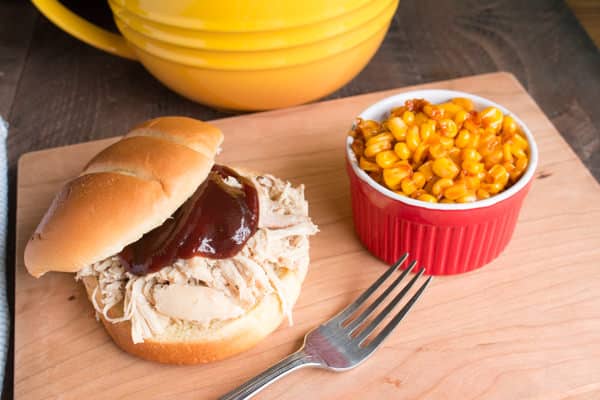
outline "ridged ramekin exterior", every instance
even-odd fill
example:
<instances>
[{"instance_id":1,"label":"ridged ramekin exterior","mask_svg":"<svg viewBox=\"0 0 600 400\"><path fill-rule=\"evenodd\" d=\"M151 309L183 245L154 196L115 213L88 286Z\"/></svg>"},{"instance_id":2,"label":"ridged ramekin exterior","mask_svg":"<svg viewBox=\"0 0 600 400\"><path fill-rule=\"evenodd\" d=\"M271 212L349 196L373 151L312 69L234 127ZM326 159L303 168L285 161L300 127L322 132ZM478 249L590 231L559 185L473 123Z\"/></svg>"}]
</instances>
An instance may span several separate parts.
<instances>
[{"instance_id":1,"label":"ridged ramekin exterior","mask_svg":"<svg viewBox=\"0 0 600 400\"><path fill-rule=\"evenodd\" d=\"M409 261L418 260L418 266L426 268L426 273L432 275L445 275L462 273L482 267L497 257L504 249L512 237L523 201L531 185L531 180L512 196L490 206L465 210L441 210L416 207L388 197L373 188L357 176L347 159L347 169L350 181L353 216L355 229L360 239L371 253L391 265L405 252L409 252Z\"/></svg>"}]
</instances>

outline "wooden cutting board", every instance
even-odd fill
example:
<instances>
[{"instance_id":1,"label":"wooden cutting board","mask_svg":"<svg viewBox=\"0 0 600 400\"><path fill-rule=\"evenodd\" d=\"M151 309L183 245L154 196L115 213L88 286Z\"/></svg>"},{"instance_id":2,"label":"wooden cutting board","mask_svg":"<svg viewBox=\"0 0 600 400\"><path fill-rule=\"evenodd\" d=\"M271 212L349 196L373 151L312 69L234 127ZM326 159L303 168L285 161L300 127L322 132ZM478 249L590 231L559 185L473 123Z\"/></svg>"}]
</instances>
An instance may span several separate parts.
<instances>
[{"instance_id":1,"label":"wooden cutting board","mask_svg":"<svg viewBox=\"0 0 600 400\"><path fill-rule=\"evenodd\" d=\"M437 278L395 333L375 355L358 369L341 374L307 368L288 376L258 395L263 399L388 399L600 399L600 187L513 75L496 73L370 94L287 109L213 121L225 132L226 140L219 162L267 171L305 186L312 217L322 231L311 241L312 264L300 298L294 310L294 326L282 325L273 335L252 350L225 361L200 366L166 366L140 360L118 350L96 320L82 288L70 274L51 273L38 280L27 275L22 261L23 247L62 182L76 175L91 156L116 139L111 139L25 154L19 162L18 185L15 344L15 396L19 399L63 398L67 399L148 398L211 399L223 394L299 347L304 333L348 304L382 272L385 265L366 252L353 233L348 184L344 164L344 138L354 116L370 104L386 96L411 89L432 88L458 89L484 96L508 107L530 126L540 147L540 165L532 190L525 202L513 240L502 255L485 268L465 275Z\"/></svg>"}]
</instances>

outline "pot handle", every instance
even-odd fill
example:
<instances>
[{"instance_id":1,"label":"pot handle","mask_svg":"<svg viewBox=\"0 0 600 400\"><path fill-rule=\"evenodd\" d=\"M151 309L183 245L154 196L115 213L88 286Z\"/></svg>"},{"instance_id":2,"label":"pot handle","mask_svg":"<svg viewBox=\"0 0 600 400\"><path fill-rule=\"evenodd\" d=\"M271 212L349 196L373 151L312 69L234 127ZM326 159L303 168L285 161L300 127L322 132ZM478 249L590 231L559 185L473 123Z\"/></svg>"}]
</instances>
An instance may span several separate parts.
<instances>
[{"instance_id":1,"label":"pot handle","mask_svg":"<svg viewBox=\"0 0 600 400\"><path fill-rule=\"evenodd\" d=\"M31 0L40 12L61 29L84 42L90 45L115 55L134 60L137 58L134 52L127 44L124 38L117 34L112 33L93 24L75 14L65 7L57 0Z\"/></svg>"}]
</instances>

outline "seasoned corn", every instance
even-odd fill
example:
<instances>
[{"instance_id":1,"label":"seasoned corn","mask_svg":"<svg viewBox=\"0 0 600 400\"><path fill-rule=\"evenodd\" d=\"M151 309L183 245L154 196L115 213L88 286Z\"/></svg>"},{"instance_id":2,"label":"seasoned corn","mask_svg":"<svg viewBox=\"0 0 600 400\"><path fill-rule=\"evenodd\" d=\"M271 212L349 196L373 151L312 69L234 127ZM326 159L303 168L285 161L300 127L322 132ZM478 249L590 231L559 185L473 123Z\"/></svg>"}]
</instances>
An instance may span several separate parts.
<instances>
[{"instance_id":1,"label":"seasoned corn","mask_svg":"<svg viewBox=\"0 0 600 400\"><path fill-rule=\"evenodd\" d=\"M410 150L405 142L400 142L395 144L394 149L395 152L399 158L403 160L407 160L411 157L412 153L412 151Z\"/></svg>"},{"instance_id":2,"label":"seasoned corn","mask_svg":"<svg viewBox=\"0 0 600 400\"><path fill-rule=\"evenodd\" d=\"M459 167L449 158L443 157L435 160L432 166L433 172L437 175L442 178L454 178L460 171Z\"/></svg>"},{"instance_id":3,"label":"seasoned corn","mask_svg":"<svg viewBox=\"0 0 600 400\"><path fill-rule=\"evenodd\" d=\"M438 196L438 197L442 195L444 190L450 187L454 184L453 180L449 178L444 178L437 180L433 185L431 191L433 195Z\"/></svg>"},{"instance_id":4,"label":"seasoned corn","mask_svg":"<svg viewBox=\"0 0 600 400\"><path fill-rule=\"evenodd\" d=\"M406 143L409 149L414 152L418 146L420 142L419 128L415 125L414 125L409 128L406 138Z\"/></svg>"},{"instance_id":5,"label":"seasoned corn","mask_svg":"<svg viewBox=\"0 0 600 400\"><path fill-rule=\"evenodd\" d=\"M389 188L394 190L398 189L403 179L409 176L411 172L410 166L406 165L401 165L393 167L383 169L383 181Z\"/></svg>"},{"instance_id":6,"label":"seasoned corn","mask_svg":"<svg viewBox=\"0 0 600 400\"><path fill-rule=\"evenodd\" d=\"M468 191L467 186L461 183L457 183L445 189L443 193L444 197L454 201L468 194Z\"/></svg>"},{"instance_id":7,"label":"seasoned corn","mask_svg":"<svg viewBox=\"0 0 600 400\"><path fill-rule=\"evenodd\" d=\"M382 151L376 154L375 158L377 165L378 165L382 168L388 168L394 165L399 159L398 155L392 150L385 150L387 151Z\"/></svg>"},{"instance_id":8,"label":"seasoned corn","mask_svg":"<svg viewBox=\"0 0 600 400\"><path fill-rule=\"evenodd\" d=\"M408 127L406 123L402 119L398 117L391 117L387 122L387 126L390 131L394 137L398 142L405 140Z\"/></svg>"},{"instance_id":9,"label":"seasoned corn","mask_svg":"<svg viewBox=\"0 0 600 400\"><path fill-rule=\"evenodd\" d=\"M406 178L402 180L401 184L401 188L403 192L407 195L410 195L418 189L416 183L410 178Z\"/></svg>"},{"instance_id":10,"label":"seasoned corn","mask_svg":"<svg viewBox=\"0 0 600 400\"><path fill-rule=\"evenodd\" d=\"M407 100L405 104L392 110L389 118L381 123L376 121L357 119L353 130L349 133L354 139L351 147L359 162L359 166L369 174L374 180L401 195L428 202L463 203L486 199L510 187L524 174L529 162L529 143L514 119L495 107L488 107L480 111L475 111L471 100L464 98L455 98L447 102L436 105L421 99Z\"/></svg>"},{"instance_id":11,"label":"seasoned corn","mask_svg":"<svg viewBox=\"0 0 600 400\"><path fill-rule=\"evenodd\" d=\"M417 197L417 199L423 201L432 203L436 203L437 202L437 198L429 194L421 194L421 195Z\"/></svg>"}]
</instances>

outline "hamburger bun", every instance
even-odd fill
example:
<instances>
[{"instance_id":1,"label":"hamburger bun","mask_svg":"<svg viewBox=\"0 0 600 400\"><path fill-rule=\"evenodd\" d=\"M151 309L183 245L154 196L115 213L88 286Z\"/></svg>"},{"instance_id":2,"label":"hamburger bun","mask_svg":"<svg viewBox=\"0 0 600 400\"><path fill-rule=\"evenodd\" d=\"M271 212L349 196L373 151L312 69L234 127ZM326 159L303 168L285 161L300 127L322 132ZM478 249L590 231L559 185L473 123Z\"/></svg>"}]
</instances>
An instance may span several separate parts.
<instances>
[{"instance_id":1,"label":"hamburger bun","mask_svg":"<svg viewBox=\"0 0 600 400\"><path fill-rule=\"evenodd\" d=\"M145 233L159 226L177 210L195 191L206 178L214 163L214 157L223 139L222 131L211 125L191 118L179 117L162 117L138 125L121 140L104 149L89 162L79 176L65 184L56 196L26 246L24 256L25 265L31 275L38 277L49 271L76 272L87 266L117 253L127 245L136 241Z\"/></svg>"}]
</instances>

